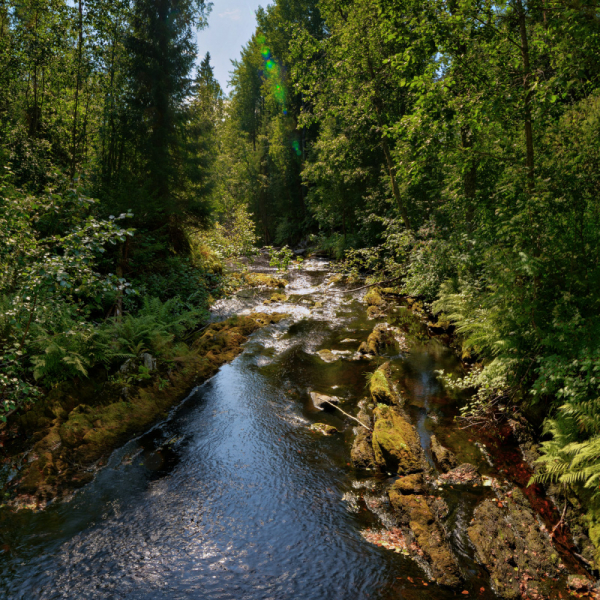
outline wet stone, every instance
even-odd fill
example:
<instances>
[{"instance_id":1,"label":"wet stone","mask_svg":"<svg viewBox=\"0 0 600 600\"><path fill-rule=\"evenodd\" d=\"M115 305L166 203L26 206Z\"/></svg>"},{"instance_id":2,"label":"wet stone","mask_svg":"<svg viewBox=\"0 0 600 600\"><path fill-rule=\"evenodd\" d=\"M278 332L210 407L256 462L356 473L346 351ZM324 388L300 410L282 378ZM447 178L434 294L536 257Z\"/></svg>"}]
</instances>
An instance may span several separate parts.
<instances>
[{"instance_id":1,"label":"wet stone","mask_svg":"<svg viewBox=\"0 0 600 600\"><path fill-rule=\"evenodd\" d=\"M371 443L371 433L362 427L359 427L351 449L351 460L354 467L358 469L375 469L376 467L375 457Z\"/></svg>"},{"instance_id":2,"label":"wet stone","mask_svg":"<svg viewBox=\"0 0 600 600\"><path fill-rule=\"evenodd\" d=\"M312 430L320 433L327 436L332 435L338 433L338 429L333 426L323 423L315 423L310 426Z\"/></svg>"},{"instance_id":3,"label":"wet stone","mask_svg":"<svg viewBox=\"0 0 600 600\"><path fill-rule=\"evenodd\" d=\"M402 477L394 482L391 489L403 495L408 495L415 494L420 495L425 494L427 490L423 474L419 473Z\"/></svg>"},{"instance_id":4,"label":"wet stone","mask_svg":"<svg viewBox=\"0 0 600 600\"><path fill-rule=\"evenodd\" d=\"M310 394L311 400L315 408L322 410L329 408L333 408L329 405L334 404L338 404L340 401L340 399L336 397L317 393L312 391Z\"/></svg>"},{"instance_id":5,"label":"wet stone","mask_svg":"<svg viewBox=\"0 0 600 600\"><path fill-rule=\"evenodd\" d=\"M440 479L444 484L455 485L482 485L483 480L476 467L468 463L464 463L445 474L440 475Z\"/></svg>"},{"instance_id":6,"label":"wet stone","mask_svg":"<svg viewBox=\"0 0 600 600\"><path fill-rule=\"evenodd\" d=\"M457 467L459 465L455 455L447 448L441 445L435 435L431 435L431 450L435 461L443 472L447 472Z\"/></svg>"},{"instance_id":7,"label":"wet stone","mask_svg":"<svg viewBox=\"0 0 600 600\"><path fill-rule=\"evenodd\" d=\"M329 363L334 362L340 359L340 356L335 354L331 350L327 349L322 349L317 352L318 355L324 362Z\"/></svg>"},{"instance_id":8,"label":"wet stone","mask_svg":"<svg viewBox=\"0 0 600 600\"><path fill-rule=\"evenodd\" d=\"M459 585L462 578L457 561L448 543L443 529L439 524L433 511L428 502L428 498L422 495L405 495L392 488L389 492L390 501L397 514L400 524L409 527L417 545L423 554L423 558L430 564L433 577L438 584L454 587Z\"/></svg>"}]
</instances>

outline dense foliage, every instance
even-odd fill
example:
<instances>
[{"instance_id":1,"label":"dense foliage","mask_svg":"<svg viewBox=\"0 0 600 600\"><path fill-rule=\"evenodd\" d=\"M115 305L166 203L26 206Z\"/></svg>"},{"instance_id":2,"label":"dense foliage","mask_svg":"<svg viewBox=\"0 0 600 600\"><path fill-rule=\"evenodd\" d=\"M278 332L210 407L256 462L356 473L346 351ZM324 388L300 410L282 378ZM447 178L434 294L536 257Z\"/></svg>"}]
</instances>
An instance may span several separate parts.
<instances>
[{"instance_id":1,"label":"dense foliage","mask_svg":"<svg viewBox=\"0 0 600 600\"><path fill-rule=\"evenodd\" d=\"M219 284L211 258L195 241L195 232L209 223L213 209L214 167L217 156L216 129L222 118L223 94L213 75L209 54L196 65L195 33L206 25L210 7L201 0L139 0L135 2L95 0L27 0L17 3L0 0L0 419L17 409L26 408L56 384L93 374L110 377L128 360L143 371L142 356L164 357L185 333L205 319L210 289Z\"/></svg>"},{"instance_id":2,"label":"dense foliage","mask_svg":"<svg viewBox=\"0 0 600 600\"><path fill-rule=\"evenodd\" d=\"M236 169L238 200L251 206L264 242L293 243L312 234L353 270L369 270L385 278L401 276L404 293L420 297L457 328L465 355L479 364L464 384L480 388L473 410L484 412L500 404L523 407L539 423L545 418L546 443L538 477L598 489L600 476L598 385L600 322L600 13L597 1L454 0L450 2L402 0L278 0L259 14L258 29L235 66L227 135L245 142L221 148Z\"/></svg>"}]
</instances>

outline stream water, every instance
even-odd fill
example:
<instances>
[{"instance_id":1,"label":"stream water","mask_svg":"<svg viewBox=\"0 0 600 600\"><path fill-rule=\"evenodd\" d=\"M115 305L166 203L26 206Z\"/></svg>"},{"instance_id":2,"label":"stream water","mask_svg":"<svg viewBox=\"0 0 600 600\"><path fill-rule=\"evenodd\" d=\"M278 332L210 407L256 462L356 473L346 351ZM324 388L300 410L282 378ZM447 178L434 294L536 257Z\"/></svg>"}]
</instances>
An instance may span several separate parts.
<instances>
[{"instance_id":1,"label":"stream water","mask_svg":"<svg viewBox=\"0 0 600 600\"><path fill-rule=\"evenodd\" d=\"M495 598L486 575L475 565L465 531L475 504L486 490L449 494L451 541L466 576L466 585L457 591L444 590L429 581L425 572L409 558L368 542L360 532L381 527L386 518L380 488L386 477L356 473L349 464L353 424L339 413L316 412L309 402L309 390L341 397L341 408L356 415L356 402L365 396L366 377L382 360L353 360L349 353L328 364L317 355L319 349L354 352L373 328L359 296L342 293L343 287L326 283L330 269L325 261L309 260L301 271L293 271L287 291L293 302L263 305L270 292L246 291L215 306L215 318L257 310L287 312L292 316L253 335L242 355L197 389L162 423L114 453L94 481L65 502L56 502L43 511L0 512L0 596L9 599L170 599L295 599L441 599L461 597ZM458 370L454 355L436 340L415 339L407 353L396 350L389 356L397 380L408 400L408 410L428 453L430 433L434 432L464 459L487 468L483 455L468 434L445 433L455 410L436 379L435 369ZM327 437L308 429L316 420L336 426L342 434Z\"/></svg>"}]
</instances>

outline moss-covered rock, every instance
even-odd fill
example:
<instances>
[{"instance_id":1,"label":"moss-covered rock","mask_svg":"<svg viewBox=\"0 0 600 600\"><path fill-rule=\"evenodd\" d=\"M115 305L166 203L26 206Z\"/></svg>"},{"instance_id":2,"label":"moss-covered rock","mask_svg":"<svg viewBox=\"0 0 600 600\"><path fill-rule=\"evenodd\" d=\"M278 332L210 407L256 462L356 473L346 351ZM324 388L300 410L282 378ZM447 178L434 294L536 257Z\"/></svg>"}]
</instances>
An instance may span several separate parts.
<instances>
[{"instance_id":1,"label":"moss-covered rock","mask_svg":"<svg viewBox=\"0 0 600 600\"><path fill-rule=\"evenodd\" d=\"M373 287L365 294L364 299L368 306L382 307L385 303L382 297L380 292L381 292L379 288Z\"/></svg>"},{"instance_id":2,"label":"moss-covered rock","mask_svg":"<svg viewBox=\"0 0 600 600\"><path fill-rule=\"evenodd\" d=\"M375 469L376 467L375 457L371 442L371 432L370 432L362 427L359 427L351 449L351 460L354 467L358 469Z\"/></svg>"},{"instance_id":3,"label":"moss-covered rock","mask_svg":"<svg viewBox=\"0 0 600 600\"><path fill-rule=\"evenodd\" d=\"M420 445L418 434L409 422L395 409L389 406L379 405L374 412L375 423L372 438L372 445L376 464L381 469L404 475L422 471L424 466L423 454Z\"/></svg>"},{"instance_id":4,"label":"moss-covered rock","mask_svg":"<svg viewBox=\"0 0 600 600\"><path fill-rule=\"evenodd\" d=\"M367 315L369 319L373 319L384 318L386 314L382 311L380 307L374 306L369 306L367 309Z\"/></svg>"},{"instance_id":5,"label":"moss-covered rock","mask_svg":"<svg viewBox=\"0 0 600 600\"><path fill-rule=\"evenodd\" d=\"M270 298L271 302L282 302L280 303L286 302L288 298L286 294L280 293L273 293Z\"/></svg>"},{"instance_id":6,"label":"moss-covered rock","mask_svg":"<svg viewBox=\"0 0 600 600\"><path fill-rule=\"evenodd\" d=\"M314 392L310 392L310 396L312 404L317 410L333 409L333 405L339 404L340 400L338 397L330 396Z\"/></svg>"},{"instance_id":7,"label":"moss-covered rock","mask_svg":"<svg viewBox=\"0 0 600 600\"><path fill-rule=\"evenodd\" d=\"M275 277L271 275L260 273L251 272L249 273L244 273L241 277L241 283L251 287L283 288L287 286L289 282L283 279Z\"/></svg>"},{"instance_id":8,"label":"moss-covered rock","mask_svg":"<svg viewBox=\"0 0 600 600\"><path fill-rule=\"evenodd\" d=\"M387 329L387 325L383 324L377 324L372 333L368 336L367 341L362 343L359 347L358 352L362 354L377 355L379 354L382 347L386 345L394 342L393 333Z\"/></svg>"},{"instance_id":9,"label":"moss-covered rock","mask_svg":"<svg viewBox=\"0 0 600 600\"><path fill-rule=\"evenodd\" d=\"M371 376L369 380L369 392L374 403L376 404L380 403L390 405L396 404L398 400L397 396L393 390L391 380L391 374L390 363L386 362L377 369Z\"/></svg>"},{"instance_id":10,"label":"moss-covered rock","mask_svg":"<svg viewBox=\"0 0 600 600\"><path fill-rule=\"evenodd\" d=\"M422 495L426 493L426 487L425 480L422 473L416 473L414 474L405 476L400 478L394 482L390 489L390 492L397 493L404 495L411 495L413 494Z\"/></svg>"},{"instance_id":11,"label":"moss-covered rock","mask_svg":"<svg viewBox=\"0 0 600 600\"><path fill-rule=\"evenodd\" d=\"M502 598L511 599L528 598L528 589L544 597L550 594L555 583L551 578L558 576L560 559L547 534L541 530L539 521L522 492L516 488L500 499L486 499L477 506L474 512L472 524L468 531L468 535L476 550L477 559L489 570L491 581L498 595Z\"/></svg>"},{"instance_id":12,"label":"moss-covered rock","mask_svg":"<svg viewBox=\"0 0 600 600\"><path fill-rule=\"evenodd\" d=\"M327 436L332 435L338 433L338 430L334 426L323 423L314 423L309 427L314 431L321 433Z\"/></svg>"},{"instance_id":13,"label":"moss-covered rock","mask_svg":"<svg viewBox=\"0 0 600 600\"><path fill-rule=\"evenodd\" d=\"M409 527L424 557L430 564L433 577L438 584L453 587L459 585L462 579L457 561L446 539L444 531L437 521L434 513L428 503L428 499L422 495L407 495L397 488L393 486L388 493L391 505L395 510L399 519L400 523Z\"/></svg>"}]
</instances>

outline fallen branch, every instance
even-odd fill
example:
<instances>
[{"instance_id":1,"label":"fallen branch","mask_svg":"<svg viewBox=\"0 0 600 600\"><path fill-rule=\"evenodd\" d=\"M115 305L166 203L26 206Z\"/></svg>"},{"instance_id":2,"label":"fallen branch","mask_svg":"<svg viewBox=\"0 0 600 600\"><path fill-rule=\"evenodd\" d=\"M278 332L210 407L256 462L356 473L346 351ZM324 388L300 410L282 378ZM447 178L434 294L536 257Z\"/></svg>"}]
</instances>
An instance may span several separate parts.
<instances>
[{"instance_id":1,"label":"fallen branch","mask_svg":"<svg viewBox=\"0 0 600 600\"><path fill-rule=\"evenodd\" d=\"M341 412L346 416L355 421L365 428L369 431L374 431L358 419L347 413L337 406L329 401L324 401L324 403L326 403L335 408Z\"/></svg>"},{"instance_id":2,"label":"fallen branch","mask_svg":"<svg viewBox=\"0 0 600 600\"><path fill-rule=\"evenodd\" d=\"M392 283L401 279L404 276L400 276L393 279L387 280L380 282L378 282L361 287L356 289L350 290L336 290L337 293L350 293L360 291L371 287Z\"/></svg>"}]
</instances>

